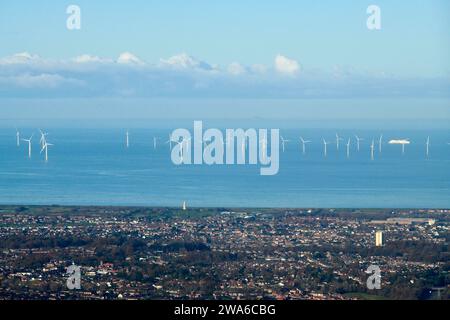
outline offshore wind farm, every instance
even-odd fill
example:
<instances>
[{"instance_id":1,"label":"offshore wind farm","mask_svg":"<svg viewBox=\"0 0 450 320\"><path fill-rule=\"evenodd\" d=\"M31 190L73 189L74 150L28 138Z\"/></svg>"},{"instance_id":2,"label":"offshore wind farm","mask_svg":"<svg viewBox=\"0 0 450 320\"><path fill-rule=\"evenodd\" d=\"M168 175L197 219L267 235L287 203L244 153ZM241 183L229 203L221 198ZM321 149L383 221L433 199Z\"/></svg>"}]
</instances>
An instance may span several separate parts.
<instances>
[{"instance_id":1,"label":"offshore wind farm","mask_svg":"<svg viewBox=\"0 0 450 320\"><path fill-rule=\"evenodd\" d=\"M237 166L176 166L169 160L172 147L179 146L182 158L193 141L174 141L170 135L171 129L85 129L81 130L56 128L45 130L30 128L0 128L0 202L7 204L25 204L130 205L179 206L184 200L194 207L357 207L366 208L389 207L439 208L450 206L450 150L448 132L443 130L430 131L378 132L371 130L289 129L281 130L279 147L280 157L280 169L277 175L270 177L262 177L257 174L257 168L251 165ZM271 156L270 138L263 138L257 146ZM247 142L240 145L235 145L236 150L248 151L249 147ZM222 143L225 149L231 137L225 137ZM201 140L202 147L206 147L211 141Z\"/></svg>"}]
</instances>

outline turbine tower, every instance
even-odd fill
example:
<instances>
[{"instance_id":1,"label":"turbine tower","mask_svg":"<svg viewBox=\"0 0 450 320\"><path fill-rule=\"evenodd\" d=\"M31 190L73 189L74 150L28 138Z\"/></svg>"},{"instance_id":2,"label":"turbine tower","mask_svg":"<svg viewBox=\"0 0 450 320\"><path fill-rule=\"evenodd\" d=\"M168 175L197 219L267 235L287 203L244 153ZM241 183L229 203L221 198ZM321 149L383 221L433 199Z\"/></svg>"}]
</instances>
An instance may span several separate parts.
<instances>
[{"instance_id":1,"label":"turbine tower","mask_svg":"<svg viewBox=\"0 0 450 320\"><path fill-rule=\"evenodd\" d=\"M344 141L343 140L341 137L340 138L337 132L336 135L336 147L338 152L339 150L340 141Z\"/></svg>"},{"instance_id":2,"label":"turbine tower","mask_svg":"<svg viewBox=\"0 0 450 320\"><path fill-rule=\"evenodd\" d=\"M127 129L126 134L126 148L129 148L129 132Z\"/></svg>"},{"instance_id":3,"label":"turbine tower","mask_svg":"<svg viewBox=\"0 0 450 320\"><path fill-rule=\"evenodd\" d=\"M428 159L429 155L430 139L430 138L428 135L426 143L426 156Z\"/></svg>"},{"instance_id":4,"label":"turbine tower","mask_svg":"<svg viewBox=\"0 0 450 320\"><path fill-rule=\"evenodd\" d=\"M330 143L328 142L323 138L322 141L323 139L324 149L324 157L327 157L327 145Z\"/></svg>"},{"instance_id":5,"label":"turbine tower","mask_svg":"<svg viewBox=\"0 0 450 320\"><path fill-rule=\"evenodd\" d=\"M29 139L22 139L22 141L28 142L28 157L31 158L32 149L32 145L31 143L33 135L34 134L32 134Z\"/></svg>"},{"instance_id":6,"label":"turbine tower","mask_svg":"<svg viewBox=\"0 0 450 320\"><path fill-rule=\"evenodd\" d=\"M382 153L382 146L383 134L381 134L379 138L378 144L379 146L379 153Z\"/></svg>"},{"instance_id":7,"label":"turbine tower","mask_svg":"<svg viewBox=\"0 0 450 320\"><path fill-rule=\"evenodd\" d=\"M49 146L53 146L53 144L47 143L45 140L45 143L43 147L40 152L41 154L44 150L45 152L45 161L48 162L48 148Z\"/></svg>"},{"instance_id":8,"label":"turbine tower","mask_svg":"<svg viewBox=\"0 0 450 320\"><path fill-rule=\"evenodd\" d=\"M154 137L153 138L153 146L156 151L157 145L157 140L160 138Z\"/></svg>"},{"instance_id":9,"label":"turbine tower","mask_svg":"<svg viewBox=\"0 0 450 320\"><path fill-rule=\"evenodd\" d=\"M359 153L360 149L360 142L364 140L365 139L358 137L356 134L355 137L357 141L357 150Z\"/></svg>"},{"instance_id":10,"label":"turbine tower","mask_svg":"<svg viewBox=\"0 0 450 320\"><path fill-rule=\"evenodd\" d=\"M180 149L179 153L181 161L182 163L184 159L183 145L183 141L172 141L179 145Z\"/></svg>"},{"instance_id":11,"label":"turbine tower","mask_svg":"<svg viewBox=\"0 0 450 320\"><path fill-rule=\"evenodd\" d=\"M16 144L18 148L20 145L20 131L19 133L18 129L16 129Z\"/></svg>"},{"instance_id":12,"label":"turbine tower","mask_svg":"<svg viewBox=\"0 0 450 320\"><path fill-rule=\"evenodd\" d=\"M373 139L372 141L370 149L371 147L371 158L372 162L374 160L374 156L375 142Z\"/></svg>"},{"instance_id":13,"label":"turbine tower","mask_svg":"<svg viewBox=\"0 0 450 320\"><path fill-rule=\"evenodd\" d=\"M289 142L291 140L287 140L282 137L284 136L280 136L280 137L282 144L282 150L284 153L285 149L285 143Z\"/></svg>"},{"instance_id":14,"label":"turbine tower","mask_svg":"<svg viewBox=\"0 0 450 320\"><path fill-rule=\"evenodd\" d=\"M171 142L173 142L179 145L180 149L180 157L182 163L184 160L184 151L185 143L186 143L191 140L190 138L188 139L182 139L181 141L171 140Z\"/></svg>"},{"instance_id":15,"label":"turbine tower","mask_svg":"<svg viewBox=\"0 0 450 320\"><path fill-rule=\"evenodd\" d=\"M40 129L39 128L40 135L41 135L39 143L41 147L41 149L44 145L46 140L46 136L49 134L44 132Z\"/></svg>"},{"instance_id":16,"label":"turbine tower","mask_svg":"<svg viewBox=\"0 0 450 320\"><path fill-rule=\"evenodd\" d=\"M351 139L349 138L346 145L347 153L347 158L351 157L350 156L350 147Z\"/></svg>"},{"instance_id":17,"label":"turbine tower","mask_svg":"<svg viewBox=\"0 0 450 320\"><path fill-rule=\"evenodd\" d=\"M170 134L169 134L168 138L169 137L168 141L165 142L168 144L169 144L169 150L173 149L172 148L172 143L173 141Z\"/></svg>"},{"instance_id":18,"label":"turbine tower","mask_svg":"<svg viewBox=\"0 0 450 320\"><path fill-rule=\"evenodd\" d=\"M312 142L308 140L304 140L303 137L300 137L300 139L302 146L302 153L305 154L306 152L306 145L307 143L311 143Z\"/></svg>"}]
</instances>

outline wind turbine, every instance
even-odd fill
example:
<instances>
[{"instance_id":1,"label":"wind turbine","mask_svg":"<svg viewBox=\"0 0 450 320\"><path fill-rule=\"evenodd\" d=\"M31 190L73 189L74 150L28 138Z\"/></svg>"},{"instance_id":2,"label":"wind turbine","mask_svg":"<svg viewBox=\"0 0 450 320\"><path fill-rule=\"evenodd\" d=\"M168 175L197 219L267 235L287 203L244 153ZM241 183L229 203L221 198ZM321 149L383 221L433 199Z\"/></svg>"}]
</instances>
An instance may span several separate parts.
<instances>
[{"instance_id":1,"label":"wind turbine","mask_svg":"<svg viewBox=\"0 0 450 320\"><path fill-rule=\"evenodd\" d=\"M45 149L45 161L48 162L48 148L49 146L53 146L53 144L48 143L45 141L44 145L41 150L40 153L42 153Z\"/></svg>"},{"instance_id":2,"label":"wind turbine","mask_svg":"<svg viewBox=\"0 0 450 320\"><path fill-rule=\"evenodd\" d=\"M31 158L32 146L31 144L32 138L34 134L32 134L29 139L20 139L23 141L28 142L28 157Z\"/></svg>"},{"instance_id":3,"label":"wind turbine","mask_svg":"<svg viewBox=\"0 0 450 320\"><path fill-rule=\"evenodd\" d=\"M426 156L428 159L429 155L429 150L430 142L430 138L428 135L426 143Z\"/></svg>"},{"instance_id":4,"label":"wind turbine","mask_svg":"<svg viewBox=\"0 0 450 320\"><path fill-rule=\"evenodd\" d=\"M323 138L322 141L323 139L324 149L324 157L327 157L327 145L330 143L328 142Z\"/></svg>"},{"instance_id":5,"label":"wind turbine","mask_svg":"<svg viewBox=\"0 0 450 320\"><path fill-rule=\"evenodd\" d=\"M173 142L179 145L180 147L180 158L183 163L184 157L184 144L192 139L188 138L190 139L188 139L183 139L180 141L175 140L171 140L171 142Z\"/></svg>"},{"instance_id":6,"label":"wind turbine","mask_svg":"<svg viewBox=\"0 0 450 320\"><path fill-rule=\"evenodd\" d=\"M129 144L130 146L129 141L129 132L127 129L126 134L126 148L129 148Z\"/></svg>"},{"instance_id":7,"label":"wind turbine","mask_svg":"<svg viewBox=\"0 0 450 320\"><path fill-rule=\"evenodd\" d=\"M49 134L44 132L40 129L39 130L39 131L41 135L40 140L39 142L41 147L43 147L45 143L46 139L46 136Z\"/></svg>"},{"instance_id":8,"label":"wind turbine","mask_svg":"<svg viewBox=\"0 0 450 320\"><path fill-rule=\"evenodd\" d=\"M370 147L371 149L371 158L372 162L374 160L374 156L375 142L373 139Z\"/></svg>"},{"instance_id":9,"label":"wind turbine","mask_svg":"<svg viewBox=\"0 0 450 320\"><path fill-rule=\"evenodd\" d=\"M183 140L181 141L176 141L172 140L174 141L170 141L173 142L179 145L180 147L179 155L180 155L181 162L183 162L184 158L183 159L184 154L183 149Z\"/></svg>"},{"instance_id":10,"label":"wind turbine","mask_svg":"<svg viewBox=\"0 0 450 320\"><path fill-rule=\"evenodd\" d=\"M160 138L156 137L153 137L153 146L156 151L157 145L157 140Z\"/></svg>"},{"instance_id":11,"label":"wind turbine","mask_svg":"<svg viewBox=\"0 0 450 320\"><path fill-rule=\"evenodd\" d=\"M351 157L350 156L350 147L351 139L349 138L346 145L347 153L347 158Z\"/></svg>"},{"instance_id":12,"label":"wind turbine","mask_svg":"<svg viewBox=\"0 0 450 320\"><path fill-rule=\"evenodd\" d=\"M16 144L18 148L20 145L20 133L16 127Z\"/></svg>"},{"instance_id":13,"label":"wind turbine","mask_svg":"<svg viewBox=\"0 0 450 320\"><path fill-rule=\"evenodd\" d=\"M381 134L379 138L378 145L379 143L379 153L382 153L382 144L383 134Z\"/></svg>"},{"instance_id":14,"label":"wind turbine","mask_svg":"<svg viewBox=\"0 0 450 320\"><path fill-rule=\"evenodd\" d=\"M339 150L339 145L340 141L344 140L340 137L339 136L337 132L336 134L336 147L338 152Z\"/></svg>"},{"instance_id":15,"label":"wind turbine","mask_svg":"<svg viewBox=\"0 0 450 320\"><path fill-rule=\"evenodd\" d=\"M280 137L282 144L282 150L284 153L285 149L285 143L289 142L291 140L287 140L282 137L284 136L280 136Z\"/></svg>"},{"instance_id":16,"label":"wind turbine","mask_svg":"<svg viewBox=\"0 0 450 320\"><path fill-rule=\"evenodd\" d=\"M357 141L357 150L359 153L360 149L360 141L362 141L365 139L358 137L356 134L355 137Z\"/></svg>"},{"instance_id":17,"label":"wind turbine","mask_svg":"<svg viewBox=\"0 0 450 320\"><path fill-rule=\"evenodd\" d=\"M300 137L300 139L302 146L302 153L305 154L306 150L306 145L307 143L311 143L312 142L308 140L304 140L303 137Z\"/></svg>"},{"instance_id":18,"label":"wind turbine","mask_svg":"<svg viewBox=\"0 0 450 320\"><path fill-rule=\"evenodd\" d=\"M169 134L168 138L169 137L168 141L165 142L168 144L169 144L169 150L173 149L172 148L172 143L173 141L170 134Z\"/></svg>"}]
</instances>

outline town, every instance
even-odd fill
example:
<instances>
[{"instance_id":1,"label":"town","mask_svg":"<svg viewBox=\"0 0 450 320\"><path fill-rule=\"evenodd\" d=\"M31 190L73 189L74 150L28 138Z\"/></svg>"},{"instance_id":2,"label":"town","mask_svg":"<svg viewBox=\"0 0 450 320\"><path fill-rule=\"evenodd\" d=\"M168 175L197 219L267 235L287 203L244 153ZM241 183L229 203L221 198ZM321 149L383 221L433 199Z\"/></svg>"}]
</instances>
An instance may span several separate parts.
<instances>
[{"instance_id":1,"label":"town","mask_svg":"<svg viewBox=\"0 0 450 320\"><path fill-rule=\"evenodd\" d=\"M0 214L0 299L252 299L336 299L450 299L449 229L450 210L332 209L246 209L206 208L83 207L36 206L1 206ZM366 285L367 269L372 264L381 268L381 289L369 290ZM67 287L67 268L74 264L81 267L80 289L72 290Z\"/></svg>"}]
</instances>

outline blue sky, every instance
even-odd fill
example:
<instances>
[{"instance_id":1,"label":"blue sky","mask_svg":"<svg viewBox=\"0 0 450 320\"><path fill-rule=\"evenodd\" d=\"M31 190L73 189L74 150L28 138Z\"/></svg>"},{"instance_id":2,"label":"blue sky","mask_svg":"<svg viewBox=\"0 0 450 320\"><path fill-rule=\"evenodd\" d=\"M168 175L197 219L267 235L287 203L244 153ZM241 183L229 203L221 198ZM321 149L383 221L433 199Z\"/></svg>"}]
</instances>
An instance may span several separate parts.
<instances>
[{"instance_id":1,"label":"blue sky","mask_svg":"<svg viewBox=\"0 0 450 320\"><path fill-rule=\"evenodd\" d=\"M114 57L125 51L129 51L150 62L184 52L214 63L226 65L235 61L245 64L271 64L274 56L281 53L296 59L306 66L317 68L330 68L336 65L344 65L365 69L395 73L401 75L437 75L450 72L450 4L447 0L369 1L232 1L184 0L158 1L29 1L3 1L0 5L0 32L2 40L0 55L4 56L24 51L50 58L66 58L84 54ZM71 3L79 5L82 11L82 30L69 32L65 27L66 7ZM379 5L382 11L382 30L375 32L367 30L365 23L367 17L366 8L373 3Z\"/></svg>"},{"instance_id":2,"label":"blue sky","mask_svg":"<svg viewBox=\"0 0 450 320\"><path fill-rule=\"evenodd\" d=\"M0 101L0 109L7 99L61 99L118 97L143 98L188 98L339 99L409 98L446 99L450 96L450 2L446 0L374 1L211 1L203 0L181 1L91 1L29 1L18 0L0 2ZM70 31L66 28L66 9L71 3L81 7L82 30ZM382 30L372 32L366 28L367 6L375 4L381 8Z\"/></svg>"}]
</instances>

